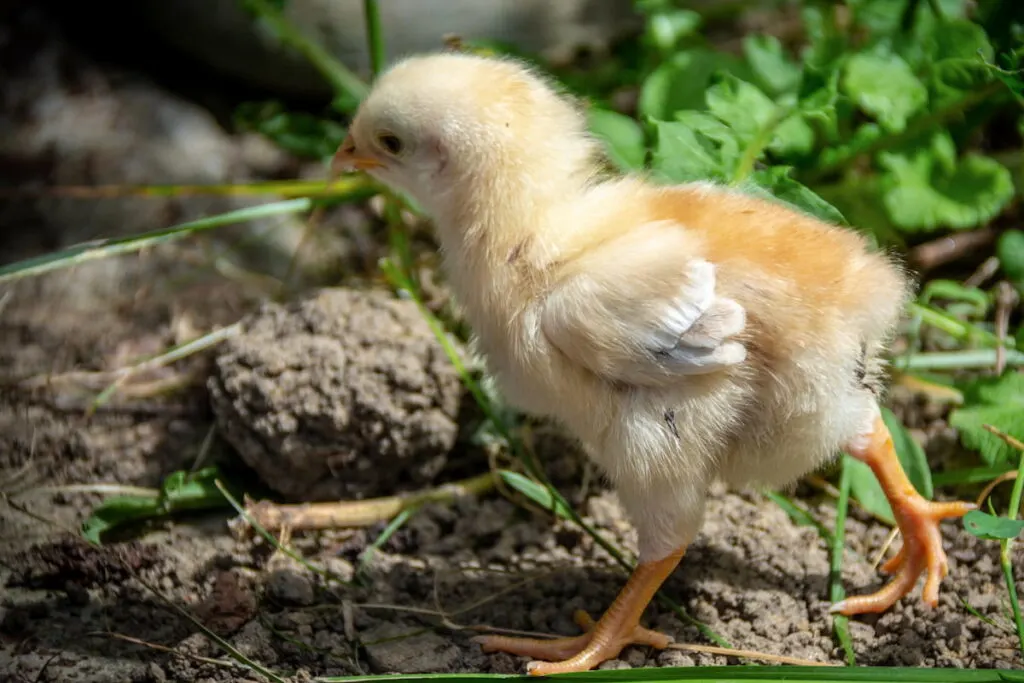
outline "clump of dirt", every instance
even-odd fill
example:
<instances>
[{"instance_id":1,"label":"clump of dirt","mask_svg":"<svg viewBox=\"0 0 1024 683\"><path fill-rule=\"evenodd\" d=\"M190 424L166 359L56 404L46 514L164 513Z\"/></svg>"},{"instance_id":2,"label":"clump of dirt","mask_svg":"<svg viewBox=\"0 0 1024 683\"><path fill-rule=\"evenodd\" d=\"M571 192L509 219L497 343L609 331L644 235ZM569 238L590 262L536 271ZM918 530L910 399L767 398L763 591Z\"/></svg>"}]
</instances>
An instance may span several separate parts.
<instances>
[{"instance_id":1,"label":"clump of dirt","mask_svg":"<svg viewBox=\"0 0 1024 683\"><path fill-rule=\"evenodd\" d=\"M379 291L328 289L289 305L267 304L245 321L243 333L226 343L216 361L216 371L208 386L221 433L270 487L291 500L325 500L369 497L431 482L444 465L458 433L457 418L462 390L458 375L415 304Z\"/></svg>"}]
</instances>

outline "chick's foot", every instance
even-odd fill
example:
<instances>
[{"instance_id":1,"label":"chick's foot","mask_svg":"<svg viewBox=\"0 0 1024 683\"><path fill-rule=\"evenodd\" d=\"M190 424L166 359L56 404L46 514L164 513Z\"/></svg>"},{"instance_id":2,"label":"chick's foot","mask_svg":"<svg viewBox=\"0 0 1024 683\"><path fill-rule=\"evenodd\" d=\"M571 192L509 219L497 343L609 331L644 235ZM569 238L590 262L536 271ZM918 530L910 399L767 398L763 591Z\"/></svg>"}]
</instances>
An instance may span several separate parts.
<instances>
[{"instance_id":1,"label":"chick's foot","mask_svg":"<svg viewBox=\"0 0 1024 683\"><path fill-rule=\"evenodd\" d=\"M596 624L586 612L578 611L574 614L574 620L586 633L575 637L550 640L496 636L480 636L473 639L481 645L484 652L502 651L544 661L531 661L527 668L531 675L544 675L591 670L603 662L615 658L625 647L635 644L664 649L672 642L671 637L639 626L639 618L661 584L678 564L684 553L682 549L665 559L638 565L632 576L611 606Z\"/></svg>"},{"instance_id":2,"label":"chick's foot","mask_svg":"<svg viewBox=\"0 0 1024 683\"><path fill-rule=\"evenodd\" d=\"M977 506L966 502L932 502L922 497L908 479L897 458L890 434L879 417L866 447L849 449L853 455L870 466L887 496L903 538L903 545L899 552L882 566L882 572L895 574L894 578L883 588L873 594L848 598L833 605L829 611L848 615L870 612L883 612L911 591L922 573L927 573L921 599L931 607L937 606L939 583L949 572L939 527L941 520L961 517Z\"/></svg>"}]
</instances>

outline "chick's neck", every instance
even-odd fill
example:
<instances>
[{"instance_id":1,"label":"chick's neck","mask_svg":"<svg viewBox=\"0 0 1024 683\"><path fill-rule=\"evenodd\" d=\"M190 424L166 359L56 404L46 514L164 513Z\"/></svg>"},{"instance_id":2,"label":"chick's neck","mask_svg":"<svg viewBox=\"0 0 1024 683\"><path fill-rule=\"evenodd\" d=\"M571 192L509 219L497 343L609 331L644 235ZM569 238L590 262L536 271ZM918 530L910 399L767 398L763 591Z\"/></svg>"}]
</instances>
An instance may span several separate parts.
<instances>
[{"instance_id":1,"label":"chick's neck","mask_svg":"<svg viewBox=\"0 0 1024 683\"><path fill-rule=\"evenodd\" d=\"M473 323L482 323L481 318L508 314L508 306L529 298L536 288L537 266L553 257L550 231L559 227L552 222L556 211L582 193L592 174L589 167L575 163L567 164L564 156L561 164L548 159L489 164L488 170L463 173L434 214L444 253L447 276Z\"/></svg>"}]
</instances>

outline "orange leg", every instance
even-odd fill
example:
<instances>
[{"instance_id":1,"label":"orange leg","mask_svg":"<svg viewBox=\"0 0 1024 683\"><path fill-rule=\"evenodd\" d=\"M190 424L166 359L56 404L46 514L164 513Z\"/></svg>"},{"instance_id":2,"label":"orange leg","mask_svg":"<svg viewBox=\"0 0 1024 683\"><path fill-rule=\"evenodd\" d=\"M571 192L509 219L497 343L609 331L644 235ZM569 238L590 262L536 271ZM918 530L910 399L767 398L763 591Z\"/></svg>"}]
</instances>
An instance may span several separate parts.
<instances>
[{"instance_id":1,"label":"orange leg","mask_svg":"<svg viewBox=\"0 0 1024 683\"><path fill-rule=\"evenodd\" d=\"M939 503L928 501L919 494L907 477L896 455L891 436L883 421L878 418L867 445L858 449L850 449L852 455L869 465L887 496L903 538L903 545L899 552L882 566L882 571L895 574L893 580L874 594L847 598L832 606L831 611L849 615L870 612L883 612L911 591L922 573L928 572L921 599L931 607L937 606L939 582L949 573L938 524L944 519L961 517L977 506L964 502Z\"/></svg>"},{"instance_id":2,"label":"orange leg","mask_svg":"<svg viewBox=\"0 0 1024 683\"><path fill-rule=\"evenodd\" d=\"M610 607L595 625L586 612L576 612L574 621L588 632L580 636L550 640L496 636L479 636L472 639L480 644L485 652L502 651L547 661L532 661L528 666L528 672L533 675L543 675L590 670L605 661L615 658L627 646L633 644L647 645L660 649L667 647L672 641L670 637L638 626L640 617L658 589L679 563L684 553L684 548L663 559L638 565L629 580Z\"/></svg>"}]
</instances>

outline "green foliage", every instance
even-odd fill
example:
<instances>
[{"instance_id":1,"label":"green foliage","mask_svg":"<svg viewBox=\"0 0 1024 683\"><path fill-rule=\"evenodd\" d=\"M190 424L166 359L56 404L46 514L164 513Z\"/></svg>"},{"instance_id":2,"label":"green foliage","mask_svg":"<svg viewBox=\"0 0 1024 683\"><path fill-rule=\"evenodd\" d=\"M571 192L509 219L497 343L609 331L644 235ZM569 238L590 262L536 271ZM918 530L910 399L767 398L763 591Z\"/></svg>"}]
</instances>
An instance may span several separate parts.
<instances>
[{"instance_id":1,"label":"green foliage","mask_svg":"<svg viewBox=\"0 0 1024 683\"><path fill-rule=\"evenodd\" d=\"M614 111L593 106L587 111L588 125L591 132L604 142L610 160L622 171L636 170L643 167L646 155L646 143L644 131L635 119Z\"/></svg>"},{"instance_id":2,"label":"green foliage","mask_svg":"<svg viewBox=\"0 0 1024 683\"><path fill-rule=\"evenodd\" d=\"M140 234L115 238L95 240L74 245L58 251L0 266L0 282L38 275L55 270L71 267L85 262L138 251L150 247L188 237L194 233L229 225L276 215L297 213L309 210L314 202L307 198L300 198L255 206L228 212Z\"/></svg>"},{"instance_id":3,"label":"green foliage","mask_svg":"<svg viewBox=\"0 0 1024 683\"><path fill-rule=\"evenodd\" d=\"M986 540L1000 540L1017 538L1024 529L1024 521L997 516L978 510L972 510L965 515L963 520L964 528L973 535Z\"/></svg>"},{"instance_id":4,"label":"green foliage","mask_svg":"<svg viewBox=\"0 0 1024 683\"><path fill-rule=\"evenodd\" d=\"M1006 208L1016 193L1009 170L990 156L965 150L974 131L1012 104L1012 94L1022 91L1016 53L998 54L984 27L968 17L966 5L958 0L919 2L915 0L852 0L848 3L858 34L840 27L834 5L807 2L801 11L809 41L798 54L790 54L775 37L752 35L742 40L742 57L714 50L699 38L698 24L667 1L640 4L648 16L649 69L641 83L638 114L652 129L651 168L657 178L669 182L711 179L769 193L819 217L840 223L843 215L884 242L899 242L902 235L971 228L989 222ZM965 116L977 108L982 114Z\"/></svg>"},{"instance_id":5,"label":"green foliage","mask_svg":"<svg viewBox=\"0 0 1024 683\"><path fill-rule=\"evenodd\" d=\"M328 159L334 154L342 142L346 132L345 128L336 122L304 113L287 112L280 103L271 101L262 103L244 103L235 111L235 123L239 130L259 132L286 150L298 156L319 159Z\"/></svg>"},{"instance_id":6,"label":"green foliage","mask_svg":"<svg viewBox=\"0 0 1024 683\"><path fill-rule=\"evenodd\" d=\"M880 53L862 53L851 56L845 65L842 90L862 111L878 121L882 128L894 132L900 132L904 130L909 119L927 105L928 95L927 88L917 77L909 65L899 55L887 51Z\"/></svg>"},{"instance_id":7,"label":"green foliage","mask_svg":"<svg viewBox=\"0 0 1024 683\"><path fill-rule=\"evenodd\" d=\"M953 411L950 416L950 424L958 430L964 446L978 452L986 465L994 465L1014 460L1017 456L1013 448L1000 438L983 428L986 423L1003 432L1024 441L1024 374L1011 369L999 377L983 377L971 380L963 386L965 405Z\"/></svg>"},{"instance_id":8,"label":"green foliage","mask_svg":"<svg viewBox=\"0 0 1024 683\"><path fill-rule=\"evenodd\" d=\"M573 514L564 501L553 496L550 489L521 474L507 470L499 470L498 474L506 485L522 494L545 510L549 510L566 520L573 520Z\"/></svg>"},{"instance_id":9,"label":"green foliage","mask_svg":"<svg viewBox=\"0 0 1024 683\"><path fill-rule=\"evenodd\" d=\"M1014 185L1009 171L993 159L974 153L968 153L958 160L953 140L947 132L939 131L934 134L927 146L921 145L905 153L880 153L879 162L889 173L883 177L883 201L893 224L907 231L932 230L943 227L966 228L985 223L995 217L1014 195Z\"/></svg>"},{"instance_id":10,"label":"green foliage","mask_svg":"<svg viewBox=\"0 0 1024 683\"><path fill-rule=\"evenodd\" d=\"M103 535L112 529L151 520L186 511L224 508L229 504L214 483L218 475L216 467L208 467L191 474L183 471L174 472L166 478L159 491L154 491L152 496L128 495L115 497L105 501L83 522L82 529L83 536L92 543L101 544Z\"/></svg>"},{"instance_id":11,"label":"green foliage","mask_svg":"<svg viewBox=\"0 0 1024 683\"><path fill-rule=\"evenodd\" d=\"M1024 296L1024 231L1018 230L1008 230L1001 235L998 241L996 252L1002 270L1007 279L1013 284L1020 293Z\"/></svg>"}]
</instances>

